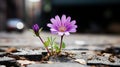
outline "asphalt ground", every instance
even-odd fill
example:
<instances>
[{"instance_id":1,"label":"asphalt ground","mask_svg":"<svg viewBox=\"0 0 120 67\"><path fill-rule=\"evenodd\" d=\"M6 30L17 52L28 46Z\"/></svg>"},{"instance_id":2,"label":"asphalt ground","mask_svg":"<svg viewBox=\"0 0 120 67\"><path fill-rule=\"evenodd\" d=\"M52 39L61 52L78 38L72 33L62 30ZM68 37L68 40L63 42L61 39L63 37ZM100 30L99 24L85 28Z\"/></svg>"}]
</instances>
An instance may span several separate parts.
<instances>
[{"instance_id":1,"label":"asphalt ground","mask_svg":"<svg viewBox=\"0 0 120 67\"><path fill-rule=\"evenodd\" d=\"M64 36L64 41L66 44L66 48L69 48L67 49L74 47L72 48L77 47L83 45L85 45L89 46L94 45L94 46L98 45L98 46L102 44L107 44L102 46L104 47L104 46L119 45L120 43L120 35L115 35L99 34L86 34L72 33L74 34L70 34L69 36ZM10 32L12 33L0 32L0 46L28 46L37 47L41 47L43 46L41 42L40 43L39 38L35 37L32 32L28 31L26 31L22 33ZM56 42L58 42L59 44L60 40L60 36L51 34L52 33L46 32L41 32L41 36L43 39L44 41L47 37L51 37L51 36L56 38ZM92 49L95 47L90 47L90 49Z\"/></svg>"},{"instance_id":2,"label":"asphalt ground","mask_svg":"<svg viewBox=\"0 0 120 67\"><path fill-rule=\"evenodd\" d=\"M83 34L75 33L68 36L64 36L64 40L63 40L66 44L66 51L71 51L69 50L74 51L75 49L75 52L79 52L78 54L80 55L76 55L76 59L84 59L84 60L87 58L84 58L90 55L82 56L81 55L79 51L89 51L100 50L104 50L105 48L112 47L118 47L119 49L120 45L120 35L114 35L98 34ZM22 33L13 32L9 33L4 32L0 32L0 46L3 47L8 47L6 46L12 47L23 48L28 47L35 48L42 47L43 49L43 46L41 42L40 43L39 38L35 37L32 32L28 31L26 31ZM89 66L76 63L67 63L63 62L65 63L51 64L33 64L26 66L29 67L38 67L42 66L47 67L51 66L52 67L60 66L67 67L65 66L70 67L89 67ZM51 36L56 38L56 42L60 43L60 36L51 34L52 33L47 32L43 31L45 32L41 32L41 35L44 40L48 37L50 36L51 38ZM105 63L102 61L104 60L100 60L96 62L96 58L95 60L87 61L88 64L107 64L109 65L110 63L105 62ZM120 65L119 61L118 59L118 63L115 64L113 63L110 64L113 65ZM103 58L105 57L100 57L100 59ZM98 67L102 67L102 65L101 65ZM109 66L111 67L113 66Z\"/></svg>"}]
</instances>

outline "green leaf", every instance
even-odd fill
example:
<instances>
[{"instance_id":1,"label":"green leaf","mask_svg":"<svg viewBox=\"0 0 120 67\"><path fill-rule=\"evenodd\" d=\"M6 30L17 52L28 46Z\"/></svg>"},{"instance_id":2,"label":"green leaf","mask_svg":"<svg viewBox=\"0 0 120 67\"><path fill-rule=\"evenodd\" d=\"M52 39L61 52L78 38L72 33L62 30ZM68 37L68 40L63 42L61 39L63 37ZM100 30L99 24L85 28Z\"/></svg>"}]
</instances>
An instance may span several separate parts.
<instances>
[{"instance_id":1,"label":"green leaf","mask_svg":"<svg viewBox=\"0 0 120 67\"><path fill-rule=\"evenodd\" d=\"M55 38L51 41L54 42L56 38Z\"/></svg>"},{"instance_id":2,"label":"green leaf","mask_svg":"<svg viewBox=\"0 0 120 67\"><path fill-rule=\"evenodd\" d=\"M48 47L50 42L49 41L45 41L44 44L45 47Z\"/></svg>"},{"instance_id":3,"label":"green leaf","mask_svg":"<svg viewBox=\"0 0 120 67\"><path fill-rule=\"evenodd\" d=\"M33 29L29 29L30 32L35 33Z\"/></svg>"},{"instance_id":4,"label":"green leaf","mask_svg":"<svg viewBox=\"0 0 120 67\"><path fill-rule=\"evenodd\" d=\"M55 52L59 52L60 51L59 47L57 43L54 43L53 47L55 50Z\"/></svg>"},{"instance_id":5,"label":"green leaf","mask_svg":"<svg viewBox=\"0 0 120 67\"><path fill-rule=\"evenodd\" d=\"M47 39L50 43L51 42L50 37L47 37Z\"/></svg>"},{"instance_id":6,"label":"green leaf","mask_svg":"<svg viewBox=\"0 0 120 67\"><path fill-rule=\"evenodd\" d=\"M62 48L65 48L66 47L64 42L62 42Z\"/></svg>"},{"instance_id":7,"label":"green leaf","mask_svg":"<svg viewBox=\"0 0 120 67\"><path fill-rule=\"evenodd\" d=\"M37 37L35 36L37 35L33 34L34 37Z\"/></svg>"},{"instance_id":8,"label":"green leaf","mask_svg":"<svg viewBox=\"0 0 120 67\"><path fill-rule=\"evenodd\" d=\"M57 53L61 51L60 50L59 48L57 49L56 50Z\"/></svg>"},{"instance_id":9,"label":"green leaf","mask_svg":"<svg viewBox=\"0 0 120 67\"><path fill-rule=\"evenodd\" d=\"M58 44L55 43L53 46L53 48L58 49L58 47L59 49Z\"/></svg>"},{"instance_id":10,"label":"green leaf","mask_svg":"<svg viewBox=\"0 0 120 67\"><path fill-rule=\"evenodd\" d=\"M53 45L56 38L52 38L51 36L50 41L52 46Z\"/></svg>"},{"instance_id":11,"label":"green leaf","mask_svg":"<svg viewBox=\"0 0 120 67\"><path fill-rule=\"evenodd\" d=\"M44 29L42 28L40 28L39 31L39 33Z\"/></svg>"},{"instance_id":12,"label":"green leaf","mask_svg":"<svg viewBox=\"0 0 120 67\"><path fill-rule=\"evenodd\" d=\"M33 29L29 29L30 32L32 32L34 37L36 37L36 35Z\"/></svg>"}]
</instances>

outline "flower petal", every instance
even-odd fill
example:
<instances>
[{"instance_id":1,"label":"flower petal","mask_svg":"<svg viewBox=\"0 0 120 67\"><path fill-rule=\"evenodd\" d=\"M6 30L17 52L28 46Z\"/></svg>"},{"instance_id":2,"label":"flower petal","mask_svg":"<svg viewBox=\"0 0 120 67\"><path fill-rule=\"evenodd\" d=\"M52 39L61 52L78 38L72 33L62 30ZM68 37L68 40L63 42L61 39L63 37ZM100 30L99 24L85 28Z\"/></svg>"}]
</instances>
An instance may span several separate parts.
<instances>
[{"instance_id":1,"label":"flower petal","mask_svg":"<svg viewBox=\"0 0 120 67\"><path fill-rule=\"evenodd\" d=\"M73 26L76 28L79 26L75 25Z\"/></svg>"},{"instance_id":2,"label":"flower petal","mask_svg":"<svg viewBox=\"0 0 120 67\"><path fill-rule=\"evenodd\" d=\"M67 16L66 22L70 22L71 18L70 15L68 18Z\"/></svg>"},{"instance_id":3,"label":"flower petal","mask_svg":"<svg viewBox=\"0 0 120 67\"><path fill-rule=\"evenodd\" d=\"M58 32L58 35L62 36L64 33L65 32Z\"/></svg>"},{"instance_id":4,"label":"flower petal","mask_svg":"<svg viewBox=\"0 0 120 67\"><path fill-rule=\"evenodd\" d=\"M56 20L53 18L50 19L50 20L52 23L56 23Z\"/></svg>"},{"instance_id":5,"label":"flower petal","mask_svg":"<svg viewBox=\"0 0 120 67\"><path fill-rule=\"evenodd\" d=\"M53 18L50 19L50 20L53 24L55 26L60 26L61 24L59 21Z\"/></svg>"},{"instance_id":6,"label":"flower petal","mask_svg":"<svg viewBox=\"0 0 120 67\"><path fill-rule=\"evenodd\" d=\"M76 32L76 29L72 29L68 32Z\"/></svg>"},{"instance_id":7,"label":"flower petal","mask_svg":"<svg viewBox=\"0 0 120 67\"><path fill-rule=\"evenodd\" d=\"M55 21L56 19L60 24L61 21L59 16L57 14L55 17Z\"/></svg>"},{"instance_id":8,"label":"flower petal","mask_svg":"<svg viewBox=\"0 0 120 67\"><path fill-rule=\"evenodd\" d=\"M64 26L68 26L70 23L71 17L67 17L66 22L65 20Z\"/></svg>"},{"instance_id":9,"label":"flower petal","mask_svg":"<svg viewBox=\"0 0 120 67\"><path fill-rule=\"evenodd\" d=\"M61 21L63 22L61 23L65 23L66 21L66 15L62 15Z\"/></svg>"},{"instance_id":10,"label":"flower petal","mask_svg":"<svg viewBox=\"0 0 120 67\"><path fill-rule=\"evenodd\" d=\"M34 24L32 27L32 28L36 34L37 32L38 34L39 28L38 24Z\"/></svg>"},{"instance_id":11,"label":"flower petal","mask_svg":"<svg viewBox=\"0 0 120 67\"><path fill-rule=\"evenodd\" d=\"M57 31L51 31L52 34L57 34Z\"/></svg>"},{"instance_id":12,"label":"flower petal","mask_svg":"<svg viewBox=\"0 0 120 67\"><path fill-rule=\"evenodd\" d=\"M72 25L76 24L76 22L74 19L72 22L71 20L71 24L74 24Z\"/></svg>"},{"instance_id":13,"label":"flower petal","mask_svg":"<svg viewBox=\"0 0 120 67\"><path fill-rule=\"evenodd\" d=\"M48 27L52 27L53 25L49 23L47 25Z\"/></svg>"},{"instance_id":14,"label":"flower petal","mask_svg":"<svg viewBox=\"0 0 120 67\"><path fill-rule=\"evenodd\" d=\"M65 35L70 35L70 33L69 32L65 32Z\"/></svg>"},{"instance_id":15,"label":"flower petal","mask_svg":"<svg viewBox=\"0 0 120 67\"><path fill-rule=\"evenodd\" d=\"M77 25L72 25L71 27L72 29L77 28Z\"/></svg>"},{"instance_id":16,"label":"flower petal","mask_svg":"<svg viewBox=\"0 0 120 67\"><path fill-rule=\"evenodd\" d=\"M52 31L56 31L58 30L51 28L53 29L49 29Z\"/></svg>"}]
</instances>

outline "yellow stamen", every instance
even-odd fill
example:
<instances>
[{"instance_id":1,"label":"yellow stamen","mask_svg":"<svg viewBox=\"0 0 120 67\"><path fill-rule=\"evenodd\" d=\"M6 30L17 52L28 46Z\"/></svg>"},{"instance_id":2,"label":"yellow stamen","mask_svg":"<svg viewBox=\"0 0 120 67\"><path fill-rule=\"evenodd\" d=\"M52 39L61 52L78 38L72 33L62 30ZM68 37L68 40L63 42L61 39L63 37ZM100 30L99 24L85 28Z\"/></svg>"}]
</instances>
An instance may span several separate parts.
<instances>
[{"instance_id":1,"label":"yellow stamen","mask_svg":"<svg viewBox=\"0 0 120 67\"><path fill-rule=\"evenodd\" d=\"M60 26L58 30L61 32L65 32L66 31L66 27L62 26L61 27Z\"/></svg>"}]
</instances>

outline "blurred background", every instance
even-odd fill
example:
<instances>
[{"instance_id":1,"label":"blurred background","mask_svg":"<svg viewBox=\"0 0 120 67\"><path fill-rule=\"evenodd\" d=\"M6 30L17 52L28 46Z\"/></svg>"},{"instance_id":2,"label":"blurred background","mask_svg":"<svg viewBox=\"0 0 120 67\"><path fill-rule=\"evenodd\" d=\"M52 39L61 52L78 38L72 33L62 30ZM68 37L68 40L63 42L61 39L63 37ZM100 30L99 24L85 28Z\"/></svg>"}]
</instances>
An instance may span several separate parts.
<instances>
[{"instance_id":1,"label":"blurred background","mask_svg":"<svg viewBox=\"0 0 120 67\"><path fill-rule=\"evenodd\" d=\"M32 26L32 25L36 23L39 24L40 27L44 27L43 32L41 32L41 37L42 35L43 40L49 36L57 37L56 38L56 42L58 42L59 44L60 38L60 37L56 35L51 35L49 31L49 28L45 25L48 23L50 23L50 19L58 14L61 18L62 14L66 14L66 16L71 16L72 18L72 20L76 20L77 22L78 27L77 29L77 33L73 34L69 36L65 36L64 38L64 42L67 44L69 44L66 49L72 49L81 48L81 49L85 48L94 50L95 49L102 49L106 48L105 46L117 45L118 47L120 44L120 0L0 0L0 46L22 46L22 47L26 46L39 47L43 46L42 44L37 37L34 37L32 32L28 31ZM86 47L81 46L83 45L86 45ZM98 47L101 45L102 45L102 47ZM74 43L74 48L73 46Z\"/></svg>"},{"instance_id":2,"label":"blurred background","mask_svg":"<svg viewBox=\"0 0 120 67\"><path fill-rule=\"evenodd\" d=\"M110 58L107 60L111 60L112 63L110 65L113 63L117 64L116 62L119 62L118 65L119 65L120 61L120 36L120 0L0 0L0 55L3 55L2 48L11 47L22 48L30 47L35 48L44 47L44 45L40 41L38 37L34 37L32 32L29 31L30 28L32 28L33 24L37 23L41 27L43 27L43 32L40 34L44 41L48 38L46 37L51 37L56 38L55 42L60 43L60 36L56 35L52 35L49 31L49 28L47 27L47 23L50 23L50 19L55 16L58 15L61 17L64 13L67 16L71 16L72 20L76 20L78 28L77 29L77 33L72 34L69 36L65 36L63 39L63 40L66 44L66 48L64 49L68 49L73 50L73 52L70 52L70 55L74 56L73 55L74 50L81 51L92 51L90 50L98 51L103 50L107 52L107 51L116 55L118 54L119 55L115 57L114 55L105 53L104 57L110 55ZM87 59L83 60L79 54L80 58L78 59L78 63L79 62L83 65L85 64ZM85 52L81 52L82 56L84 56L84 58L88 58L87 57L92 59L92 56L94 57L94 55L86 56L85 54L88 54ZM107 64L106 62L107 66L103 66L104 65L102 61L102 66L98 61L97 67L113 67L113 66L109 66L108 62ZM104 53L98 52L95 53L98 54L102 57ZM11 57L12 57L12 53L8 54L5 53L6 56ZM95 58L99 60L102 58L104 59L105 58L101 57L100 58L95 55ZM13 50L11 48L6 50L11 51ZM4 64L0 64L0 65L0 67L6 67L1 65L3 65ZM70 60L68 59L63 62L65 62ZM33 63L34 65L34 62L26 62L29 63ZM116 61L117 57L119 57L119 59ZM50 62L47 63L55 63L50 61ZM17 58L18 58L18 56L13 56ZM22 59L24 59L24 57L20 57ZM25 64L21 64L25 66L27 65ZM27 61L22 62L21 60L21 63L23 63ZM63 54L63 59L65 59ZM13 61L9 63L14 63ZM25 56L28 57L28 54ZM3 61L1 60L0 60L1 63ZM30 56L32 57L32 53ZM44 62L42 63L46 63L48 62ZM94 67L96 66L92 66L90 67ZM35 53L37 54L36 50ZM58 59L59 61L59 58L55 58ZM71 62L73 62L74 61L69 61ZM42 56L41 54L40 58ZM39 64L39 62L36 63ZM39 55L34 55L37 56ZM107 59L106 57L105 60ZM57 60L52 60L55 61ZM13 49L14 52L14 48Z\"/></svg>"},{"instance_id":3,"label":"blurred background","mask_svg":"<svg viewBox=\"0 0 120 67\"><path fill-rule=\"evenodd\" d=\"M11 31L13 30L21 32L25 29L31 28L32 25L36 23L40 24L38 25L45 28L44 29L46 32L48 29L46 26L46 24L50 22L49 18L56 16L54 15L59 15L66 14L67 16L71 16L73 21L75 19L77 22L78 28L77 28L79 33L99 33L116 34L120 34L120 0L0 0L0 31Z\"/></svg>"}]
</instances>

